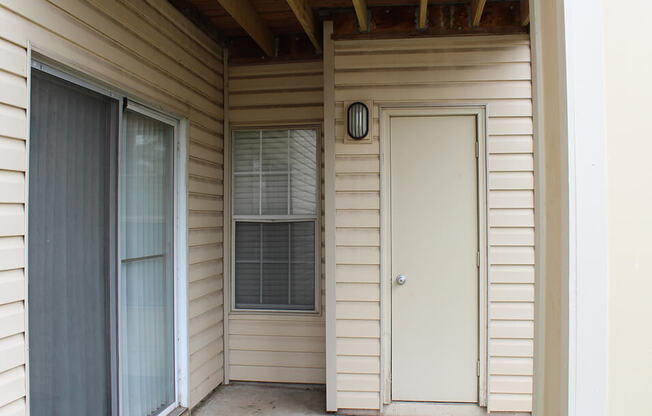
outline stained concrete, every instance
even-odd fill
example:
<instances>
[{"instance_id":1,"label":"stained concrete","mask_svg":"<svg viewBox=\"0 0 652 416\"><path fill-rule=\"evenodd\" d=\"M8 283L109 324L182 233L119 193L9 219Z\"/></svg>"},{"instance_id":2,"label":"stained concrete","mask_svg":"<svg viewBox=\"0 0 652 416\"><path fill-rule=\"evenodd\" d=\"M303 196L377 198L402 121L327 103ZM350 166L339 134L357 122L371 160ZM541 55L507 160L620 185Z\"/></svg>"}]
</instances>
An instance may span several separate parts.
<instances>
[{"instance_id":1,"label":"stained concrete","mask_svg":"<svg viewBox=\"0 0 652 416\"><path fill-rule=\"evenodd\" d=\"M325 411L325 390L324 386L286 385L260 383L234 383L226 386L221 386L192 411L192 416L321 416L328 415Z\"/></svg>"}]
</instances>

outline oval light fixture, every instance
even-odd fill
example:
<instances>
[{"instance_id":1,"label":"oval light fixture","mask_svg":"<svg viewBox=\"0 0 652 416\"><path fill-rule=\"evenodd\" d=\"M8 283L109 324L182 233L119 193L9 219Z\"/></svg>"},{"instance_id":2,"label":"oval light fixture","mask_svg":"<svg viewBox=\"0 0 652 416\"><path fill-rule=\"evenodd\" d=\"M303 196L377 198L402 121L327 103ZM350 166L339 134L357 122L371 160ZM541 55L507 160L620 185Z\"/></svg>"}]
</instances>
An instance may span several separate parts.
<instances>
[{"instance_id":1,"label":"oval light fixture","mask_svg":"<svg viewBox=\"0 0 652 416\"><path fill-rule=\"evenodd\" d=\"M360 140L366 137L369 132L369 108L363 102L355 102L350 104L347 110L347 132L350 137L355 140Z\"/></svg>"}]
</instances>

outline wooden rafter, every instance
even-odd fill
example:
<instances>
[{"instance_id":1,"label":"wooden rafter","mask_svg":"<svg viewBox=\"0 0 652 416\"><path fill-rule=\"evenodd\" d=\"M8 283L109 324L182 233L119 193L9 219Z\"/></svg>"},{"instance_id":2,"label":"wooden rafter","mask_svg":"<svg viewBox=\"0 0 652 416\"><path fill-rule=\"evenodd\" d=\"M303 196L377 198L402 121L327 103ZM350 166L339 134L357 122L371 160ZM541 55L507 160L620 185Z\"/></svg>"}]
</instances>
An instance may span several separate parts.
<instances>
[{"instance_id":1,"label":"wooden rafter","mask_svg":"<svg viewBox=\"0 0 652 416\"><path fill-rule=\"evenodd\" d=\"M209 18L202 13L198 7L189 0L169 0L170 3L182 14L203 32L220 45L223 46L227 44L228 40L220 31Z\"/></svg>"},{"instance_id":2,"label":"wooden rafter","mask_svg":"<svg viewBox=\"0 0 652 416\"><path fill-rule=\"evenodd\" d=\"M289 5L311 42L314 46L317 52L321 52L322 48L317 34L314 17L312 13L312 10L307 0L287 0L288 5Z\"/></svg>"},{"instance_id":3,"label":"wooden rafter","mask_svg":"<svg viewBox=\"0 0 652 416\"><path fill-rule=\"evenodd\" d=\"M249 0L216 0L252 38L268 56L274 55L274 36L266 24L258 14L256 10Z\"/></svg>"},{"instance_id":4,"label":"wooden rafter","mask_svg":"<svg viewBox=\"0 0 652 416\"><path fill-rule=\"evenodd\" d=\"M521 23L523 26L527 26L530 22L529 4L529 0L521 0L520 3Z\"/></svg>"},{"instance_id":5,"label":"wooden rafter","mask_svg":"<svg viewBox=\"0 0 652 416\"><path fill-rule=\"evenodd\" d=\"M420 0L419 12L417 24L417 29L418 29L422 30L426 28L427 20L427 16L428 0Z\"/></svg>"},{"instance_id":6,"label":"wooden rafter","mask_svg":"<svg viewBox=\"0 0 652 416\"><path fill-rule=\"evenodd\" d=\"M368 11L367 7L366 0L352 0L353 5L358 19L359 27L361 32L368 32L369 30Z\"/></svg>"},{"instance_id":7,"label":"wooden rafter","mask_svg":"<svg viewBox=\"0 0 652 416\"><path fill-rule=\"evenodd\" d=\"M478 26L481 20L482 14L483 13L486 2L486 0L473 0L472 3L471 7L472 13L472 25L474 26Z\"/></svg>"},{"instance_id":8,"label":"wooden rafter","mask_svg":"<svg viewBox=\"0 0 652 416\"><path fill-rule=\"evenodd\" d=\"M364 39L395 38L427 36L455 36L475 34L497 34L528 33L527 27L521 25L519 6L520 0L507 0L488 3L482 15L482 22L480 26L472 26L470 10L470 1L466 3L449 1L445 2L430 1L428 7L427 28L418 30L415 20L415 4L404 6L391 6L391 12L387 13L388 7L370 7L369 12L369 21L373 22L373 28L371 33L360 33L357 16L353 8L333 14L334 28L334 39Z\"/></svg>"}]
</instances>

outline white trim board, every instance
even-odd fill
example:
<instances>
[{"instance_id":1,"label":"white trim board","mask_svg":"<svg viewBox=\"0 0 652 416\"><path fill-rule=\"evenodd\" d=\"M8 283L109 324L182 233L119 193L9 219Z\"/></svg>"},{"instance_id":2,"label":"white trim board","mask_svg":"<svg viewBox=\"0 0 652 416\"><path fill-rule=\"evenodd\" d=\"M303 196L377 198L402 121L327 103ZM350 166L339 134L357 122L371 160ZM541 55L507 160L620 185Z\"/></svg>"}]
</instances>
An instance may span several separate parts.
<instances>
[{"instance_id":1,"label":"white trim board","mask_svg":"<svg viewBox=\"0 0 652 416\"><path fill-rule=\"evenodd\" d=\"M604 90L603 19L601 2L586 0L564 1L564 18L566 78L566 107L568 163L568 305L569 337L568 414L580 416L603 416L607 415L608 341L608 272L607 197L605 101Z\"/></svg>"},{"instance_id":2,"label":"white trim board","mask_svg":"<svg viewBox=\"0 0 652 416\"><path fill-rule=\"evenodd\" d=\"M24 251L25 255L24 268L24 334L25 339L24 344L25 380L25 416L30 416L30 387L29 336L29 289L28 285L29 279L29 190L30 168L29 170L31 132L30 129L31 103L32 55L32 44L28 41L27 48L27 60L26 64L27 72L27 86L26 133L26 150L25 154L27 167L25 171L24 228Z\"/></svg>"},{"instance_id":3,"label":"white trim board","mask_svg":"<svg viewBox=\"0 0 652 416\"><path fill-rule=\"evenodd\" d=\"M231 171L231 158L226 156L231 154L230 126L229 117L229 67L228 63L229 53L229 49L223 49L223 56L224 61L223 80L224 119L223 124L223 170L222 174L223 182L223 216L222 220L223 226L223 263L223 275L222 273L223 287L222 293L223 299L223 373L223 384L230 384L229 357L229 315L231 308L230 296L228 295L231 290L231 255L224 255L231 252L231 238L232 234L231 225L231 203L230 199L231 189L231 175L226 173Z\"/></svg>"},{"instance_id":4,"label":"white trim board","mask_svg":"<svg viewBox=\"0 0 652 416\"><path fill-rule=\"evenodd\" d=\"M544 119L542 65L542 42L540 30L540 15L534 0L529 0L532 74L533 135L534 145L534 181L535 225L535 281L534 342L533 389L532 404L533 414L543 414L543 402L545 359L545 325L546 261L545 245L546 241L546 208L545 193L546 189L545 168Z\"/></svg>"},{"instance_id":5,"label":"white trim board","mask_svg":"<svg viewBox=\"0 0 652 416\"><path fill-rule=\"evenodd\" d=\"M337 322L336 309L336 264L335 253L336 249L335 234L335 218L336 214L335 201L335 106L334 53L334 43L332 39L333 21L324 21L323 26L323 35L324 43L323 47L324 107L324 145L325 159L324 176L325 214L324 220L325 238L325 289L326 295L325 304L326 348L326 411L337 411L337 353L336 349L337 335L336 326Z\"/></svg>"},{"instance_id":6,"label":"white trim board","mask_svg":"<svg viewBox=\"0 0 652 416\"><path fill-rule=\"evenodd\" d=\"M487 122L486 107L482 105L428 104L411 104L400 104L380 105L380 132L381 184L380 189L381 207L380 211L381 237L381 263L380 267L381 315L381 369L381 411L389 410L394 403L391 398L391 284L392 280L390 260L391 256L391 200L389 156L387 152L389 148L390 134L389 124L391 116L454 115L475 115L477 122L477 130L476 135L479 147L477 161L478 223L478 246L480 254L479 277L478 337L479 341L478 358L480 362L480 372L478 380L478 406L460 405L464 408L480 409L487 406L488 356L488 235L486 126Z\"/></svg>"},{"instance_id":7,"label":"white trim board","mask_svg":"<svg viewBox=\"0 0 652 416\"><path fill-rule=\"evenodd\" d=\"M188 286L188 245L187 241L188 231L187 221L188 215L187 201L188 163L188 145L189 139L187 119L180 119L175 130L175 202L175 239L174 243L175 269L175 315L177 370L177 400L180 406L188 408L190 404L189 369L189 360L190 356L189 347L188 316L189 302L187 290Z\"/></svg>"}]
</instances>

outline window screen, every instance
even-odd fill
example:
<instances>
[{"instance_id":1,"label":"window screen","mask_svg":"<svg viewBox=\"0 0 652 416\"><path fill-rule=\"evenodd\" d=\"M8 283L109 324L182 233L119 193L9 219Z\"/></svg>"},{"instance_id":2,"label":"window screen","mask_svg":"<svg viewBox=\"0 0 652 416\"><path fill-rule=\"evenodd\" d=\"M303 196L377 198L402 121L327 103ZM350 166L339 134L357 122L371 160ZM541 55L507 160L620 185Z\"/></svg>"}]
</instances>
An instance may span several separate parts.
<instances>
[{"instance_id":1,"label":"window screen","mask_svg":"<svg viewBox=\"0 0 652 416\"><path fill-rule=\"evenodd\" d=\"M235 308L240 309L303 310L315 310L316 255L318 195L317 131L313 129L281 129L275 130L246 130L234 132L233 157L233 210L235 237L234 261L235 267Z\"/></svg>"}]
</instances>

